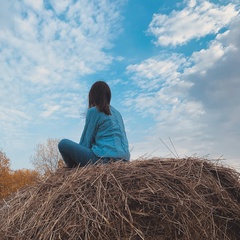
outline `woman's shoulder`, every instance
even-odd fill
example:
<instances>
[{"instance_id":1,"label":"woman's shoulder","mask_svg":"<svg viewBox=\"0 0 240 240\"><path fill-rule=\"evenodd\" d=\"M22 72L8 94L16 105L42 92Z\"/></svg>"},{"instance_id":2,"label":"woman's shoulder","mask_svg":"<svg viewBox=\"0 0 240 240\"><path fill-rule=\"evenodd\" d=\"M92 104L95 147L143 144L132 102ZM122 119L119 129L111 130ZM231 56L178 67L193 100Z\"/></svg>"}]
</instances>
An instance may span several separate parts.
<instances>
[{"instance_id":1,"label":"woman's shoulder","mask_svg":"<svg viewBox=\"0 0 240 240\"><path fill-rule=\"evenodd\" d=\"M101 117L102 115L102 117L106 115L102 112L100 112L96 106L93 107L89 108L87 112L87 115L93 117Z\"/></svg>"},{"instance_id":2,"label":"woman's shoulder","mask_svg":"<svg viewBox=\"0 0 240 240\"><path fill-rule=\"evenodd\" d=\"M117 109L112 106L110 106L110 108L112 115L117 116L115 117L121 118L122 117L121 114Z\"/></svg>"},{"instance_id":3,"label":"woman's shoulder","mask_svg":"<svg viewBox=\"0 0 240 240\"><path fill-rule=\"evenodd\" d=\"M95 106L90 108L89 108L87 112L87 115L90 116L99 116L97 115L101 116L100 115L104 118L104 117L108 117L106 118L113 116L117 117L121 117L121 115L119 111L115 108L112 106L110 106L111 115L107 115L104 113L99 111L97 107Z\"/></svg>"},{"instance_id":4,"label":"woman's shoulder","mask_svg":"<svg viewBox=\"0 0 240 240\"><path fill-rule=\"evenodd\" d=\"M100 113L96 107L95 106L90 108L87 110L87 116L94 116L100 114Z\"/></svg>"},{"instance_id":5,"label":"woman's shoulder","mask_svg":"<svg viewBox=\"0 0 240 240\"><path fill-rule=\"evenodd\" d=\"M95 106L87 109L89 110L86 112L90 113L88 112L94 112L98 111L96 107Z\"/></svg>"},{"instance_id":6,"label":"woman's shoulder","mask_svg":"<svg viewBox=\"0 0 240 240\"><path fill-rule=\"evenodd\" d=\"M118 110L111 105L110 104L110 108L111 112L120 112Z\"/></svg>"}]
</instances>

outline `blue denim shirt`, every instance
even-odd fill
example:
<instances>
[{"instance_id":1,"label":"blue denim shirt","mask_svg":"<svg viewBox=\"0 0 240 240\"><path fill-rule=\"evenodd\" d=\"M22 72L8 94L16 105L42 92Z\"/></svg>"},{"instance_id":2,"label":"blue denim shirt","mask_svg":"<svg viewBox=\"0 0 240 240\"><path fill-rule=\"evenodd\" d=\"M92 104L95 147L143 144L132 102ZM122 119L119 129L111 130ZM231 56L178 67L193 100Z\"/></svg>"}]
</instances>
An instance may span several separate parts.
<instances>
[{"instance_id":1,"label":"blue denim shirt","mask_svg":"<svg viewBox=\"0 0 240 240\"><path fill-rule=\"evenodd\" d=\"M128 143L124 125L121 114L117 110L111 106L110 109L112 115L106 115L105 113L101 112L95 107L90 108L87 112L85 126L80 140L80 144L86 147L91 148L95 155L98 157L116 158L128 160L130 159L130 155Z\"/></svg>"}]
</instances>

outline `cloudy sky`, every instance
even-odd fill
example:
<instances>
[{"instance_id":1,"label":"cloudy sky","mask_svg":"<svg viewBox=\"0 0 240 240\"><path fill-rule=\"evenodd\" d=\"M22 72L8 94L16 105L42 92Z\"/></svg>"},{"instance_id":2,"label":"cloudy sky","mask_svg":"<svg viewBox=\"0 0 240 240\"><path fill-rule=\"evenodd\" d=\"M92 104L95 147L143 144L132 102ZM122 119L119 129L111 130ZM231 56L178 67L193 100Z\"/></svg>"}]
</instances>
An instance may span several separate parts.
<instances>
[{"instance_id":1,"label":"cloudy sky","mask_svg":"<svg viewBox=\"0 0 240 240\"><path fill-rule=\"evenodd\" d=\"M180 157L196 155L200 157L205 156L209 158L224 158L225 163L240 169L240 13L239 0L216 0L208 1L144 0L138 1L126 0L1 0L0 17L0 148L10 157L12 169L32 168L29 158L38 143L44 143L49 138L68 138L78 142L84 125L84 114L87 108L87 95L90 87L97 79L105 80L112 89L112 104L122 113L130 145L132 158L156 156L163 157L176 155Z\"/></svg>"}]
</instances>

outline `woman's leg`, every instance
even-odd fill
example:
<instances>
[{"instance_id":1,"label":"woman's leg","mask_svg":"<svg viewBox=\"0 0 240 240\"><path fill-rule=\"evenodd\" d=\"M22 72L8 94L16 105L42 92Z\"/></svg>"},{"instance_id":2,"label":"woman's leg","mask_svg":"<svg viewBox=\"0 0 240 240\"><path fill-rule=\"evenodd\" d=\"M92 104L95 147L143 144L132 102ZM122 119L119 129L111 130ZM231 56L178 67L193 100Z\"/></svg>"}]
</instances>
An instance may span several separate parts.
<instances>
[{"instance_id":1,"label":"woman's leg","mask_svg":"<svg viewBox=\"0 0 240 240\"><path fill-rule=\"evenodd\" d=\"M81 145L77 143L67 139L64 139L59 142L58 147L61 154L65 163L66 163L68 167L76 167L77 165L84 166L89 163L95 163L98 159L98 157L94 154L92 150Z\"/></svg>"}]
</instances>

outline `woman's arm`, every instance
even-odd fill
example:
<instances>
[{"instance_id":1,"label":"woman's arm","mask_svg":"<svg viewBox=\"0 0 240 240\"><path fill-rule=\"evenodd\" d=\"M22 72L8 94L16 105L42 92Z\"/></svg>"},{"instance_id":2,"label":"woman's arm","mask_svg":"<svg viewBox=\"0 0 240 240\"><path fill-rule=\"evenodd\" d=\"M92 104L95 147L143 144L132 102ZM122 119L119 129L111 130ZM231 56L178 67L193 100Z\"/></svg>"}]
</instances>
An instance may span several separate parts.
<instances>
[{"instance_id":1,"label":"woman's arm","mask_svg":"<svg viewBox=\"0 0 240 240\"><path fill-rule=\"evenodd\" d=\"M80 140L80 144L88 148L91 148L92 144L94 141L96 133L98 118L98 111L95 107L88 110L85 122L85 124L82 135Z\"/></svg>"}]
</instances>

